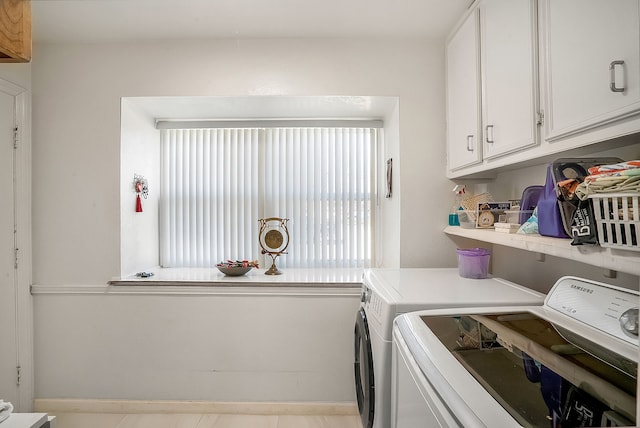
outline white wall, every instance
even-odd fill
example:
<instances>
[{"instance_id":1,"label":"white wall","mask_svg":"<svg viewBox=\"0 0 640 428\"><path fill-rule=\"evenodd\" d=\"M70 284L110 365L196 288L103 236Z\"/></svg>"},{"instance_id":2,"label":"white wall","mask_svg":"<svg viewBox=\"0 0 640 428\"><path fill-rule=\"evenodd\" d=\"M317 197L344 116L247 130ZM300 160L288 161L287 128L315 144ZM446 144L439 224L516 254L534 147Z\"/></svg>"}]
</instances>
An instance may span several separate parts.
<instances>
[{"instance_id":1,"label":"white wall","mask_svg":"<svg viewBox=\"0 0 640 428\"><path fill-rule=\"evenodd\" d=\"M418 40L226 40L216 41L99 45L35 45L33 65L34 118L33 129L33 215L34 283L40 286L58 286L55 292L35 295L36 359L36 398L155 398L224 400L281 399L319 401L352 401L352 334L359 293L338 300L307 296L291 298L283 303L291 310L267 311L270 302L245 296L229 308L243 308L238 314L229 313L218 299L195 297L117 296L74 293L74 287L101 286L130 268L121 264L120 231L134 226L142 216L120 222L120 190L130 185L129 169L120 170L120 128L121 97L149 96L344 95L398 96L399 139L388 139L385 155L395 158L395 197L382 202L382 258L386 266L455 266L455 247L442 232L450 203L450 185L445 177L443 43ZM249 366L267 373L253 391L211 389L211 378L226 376L230 384L248 377L241 369L233 376L216 372L215 360L206 360L244 338L238 337L218 345L206 336L225 334L234 318L220 317L224 314L246 315L278 337L278 364ZM326 350L330 358L314 372L300 360L299 349L289 352L283 344L285 332L296 342L304 332L314 341L307 350ZM259 354L271 345L264 343L262 348L248 343L233 349ZM271 385L274 378L293 388L274 396ZM175 391L169 385L183 378ZM256 301L261 315L255 320ZM151 193L158 186L150 179ZM301 387L308 392L296 396Z\"/></svg>"},{"instance_id":2,"label":"white wall","mask_svg":"<svg viewBox=\"0 0 640 428\"><path fill-rule=\"evenodd\" d=\"M121 170L120 179L121 197L120 201L121 231L120 237L121 241L121 276L127 276L159 266L159 236L158 232L159 224L158 209L160 176L159 171L160 167L159 131L155 129L154 119L146 115L127 100L123 98L121 122L122 131L121 138ZM147 198L141 197L143 212L135 212L136 198L133 182L136 174L144 177L149 184L149 193Z\"/></svg>"},{"instance_id":3,"label":"white wall","mask_svg":"<svg viewBox=\"0 0 640 428\"><path fill-rule=\"evenodd\" d=\"M31 89L31 63L2 63L0 66L0 78L11 82L28 90Z\"/></svg>"},{"instance_id":4,"label":"white wall","mask_svg":"<svg viewBox=\"0 0 640 428\"><path fill-rule=\"evenodd\" d=\"M35 304L36 340L39 350L36 354L36 397L43 398L233 401L238 402L282 401L287 402L353 402L355 395L353 384L353 325L358 304L357 291L344 295L305 297L301 295L279 295L272 291L256 290L227 294L228 290L219 290L217 295L180 295L159 293L154 295L88 294L38 295Z\"/></svg>"},{"instance_id":5,"label":"white wall","mask_svg":"<svg viewBox=\"0 0 640 428\"><path fill-rule=\"evenodd\" d=\"M399 171L403 170L400 163L399 118L399 105L394 110L391 120L385 122L383 145L378 161L378 188L381 193L378 202L376 222L375 248L376 262L375 267L401 267L401 252L398 247L400 233L400 226L399 222L401 210L402 192ZM386 198L387 175L386 164L388 159L392 159L392 194L390 198ZM411 201L412 197L406 197L407 202Z\"/></svg>"},{"instance_id":6,"label":"white wall","mask_svg":"<svg viewBox=\"0 0 640 428\"><path fill-rule=\"evenodd\" d=\"M34 108L34 281L39 284L101 284L120 273L119 218L119 183L120 96L190 95L383 95L399 97L400 145L397 165L403 196L397 215L384 219L397 239L385 243L403 266L454 266L454 250L440 231L446 222L450 196L445 178L443 44L418 40L385 41L319 40L226 40L193 43L165 42L152 44L102 45L35 45L33 66Z\"/></svg>"}]
</instances>

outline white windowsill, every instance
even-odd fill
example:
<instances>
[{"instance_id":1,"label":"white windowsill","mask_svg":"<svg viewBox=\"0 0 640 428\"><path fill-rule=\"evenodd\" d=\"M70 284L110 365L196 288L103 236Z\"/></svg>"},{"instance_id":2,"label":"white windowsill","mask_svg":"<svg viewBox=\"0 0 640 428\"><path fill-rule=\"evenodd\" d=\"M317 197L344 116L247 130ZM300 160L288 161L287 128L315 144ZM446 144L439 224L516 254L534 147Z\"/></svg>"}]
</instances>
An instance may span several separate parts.
<instances>
[{"instance_id":1,"label":"white windowsill","mask_svg":"<svg viewBox=\"0 0 640 428\"><path fill-rule=\"evenodd\" d=\"M265 275L265 269L253 269L243 276L227 276L223 274L216 268L157 268L149 271L155 275L148 278L139 278L134 275L109 281L109 285L124 286L136 286L149 284L158 285L204 285L209 286L213 285L232 286L289 286L312 285L361 286L364 269L360 268L280 268L282 275Z\"/></svg>"},{"instance_id":2,"label":"white windowsill","mask_svg":"<svg viewBox=\"0 0 640 428\"><path fill-rule=\"evenodd\" d=\"M157 268L148 270L155 275L148 278L139 278L134 275L110 280L106 285L31 285L31 294L41 294L228 294L316 295L352 295L359 294L362 284L363 268L311 268L307 269L281 268L282 275L265 275L265 269L253 269L244 276L226 276L215 268Z\"/></svg>"}]
</instances>

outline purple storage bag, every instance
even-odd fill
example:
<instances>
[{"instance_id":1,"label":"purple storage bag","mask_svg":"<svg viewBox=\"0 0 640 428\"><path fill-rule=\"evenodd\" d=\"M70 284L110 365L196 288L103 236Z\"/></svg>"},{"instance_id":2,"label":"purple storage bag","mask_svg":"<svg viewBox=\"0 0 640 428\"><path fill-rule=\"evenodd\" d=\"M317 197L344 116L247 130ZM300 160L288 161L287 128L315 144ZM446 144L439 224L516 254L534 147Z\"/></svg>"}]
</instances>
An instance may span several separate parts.
<instances>
[{"instance_id":1,"label":"purple storage bag","mask_svg":"<svg viewBox=\"0 0 640 428\"><path fill-rule=\"evenodd\" d=\"M538 201L537 207L538 223L538 227L540 235L553 237L566 238L570 238L565 231L558 203L557 194L555 187L556 186L553 174L553 164L549 164L547 168L546 180Z\"/></svg>"},{"instance_id":2,"label":"purple storage bag","mask_svg":"<svg viewBox=\"0 0 640 428\"><path fill-rule=\"evenodd\" d=\"M519 216L519 223L522 224L526 222L532 215L533 211L536 207L540 198L543 188L543 186L539 185L533 185L525 188L522 194L520 205L521 212Z\"/></svg>"}]
</instances>

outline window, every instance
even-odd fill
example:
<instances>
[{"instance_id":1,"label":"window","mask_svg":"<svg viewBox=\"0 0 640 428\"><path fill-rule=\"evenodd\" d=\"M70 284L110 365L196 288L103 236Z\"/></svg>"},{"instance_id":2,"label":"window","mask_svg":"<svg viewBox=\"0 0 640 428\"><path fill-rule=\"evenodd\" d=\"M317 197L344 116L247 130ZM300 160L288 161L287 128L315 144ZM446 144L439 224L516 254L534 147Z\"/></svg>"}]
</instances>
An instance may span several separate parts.
<instances>
[{"instance_id":1,"label":"window","mask_svg":"<svg viewBox=\"0 0 640 428\"><path fill-rule=\"evenodd\" d=\"M372 259L373 203L375 199L374 170L378 130L373 128L339 127L260 128L166 129L161 130L160 252L160 262L163 267L189 267L212 266L225 259L259 259L258 219L270 217L289 218L290 242L287 255L278 259L278 265L284 267L367 267Z\"/></svg>"}]
</instances>

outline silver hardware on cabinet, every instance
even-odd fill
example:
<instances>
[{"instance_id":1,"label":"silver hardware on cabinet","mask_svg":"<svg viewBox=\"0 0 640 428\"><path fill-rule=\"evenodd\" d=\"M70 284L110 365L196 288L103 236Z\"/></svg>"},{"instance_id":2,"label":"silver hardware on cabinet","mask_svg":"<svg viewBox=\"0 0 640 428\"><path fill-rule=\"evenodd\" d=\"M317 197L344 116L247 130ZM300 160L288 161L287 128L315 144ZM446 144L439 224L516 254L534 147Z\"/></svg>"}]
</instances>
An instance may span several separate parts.
<instances>
[{"instance_id":1,"label":"silver hardware on cabinet","mask_svg":"<svg viewBox=\"0 0 640 428\"><path fill-rule=\"evenodd\" d=\"M610 75L610 90L613 92L624 92L625 90L625 86L619 87L616 86L616 66L621 66L621 68L624 64L624 60L614 60L616 61L612 61L609 65ZM623 67L623 71L624 73L624 69Z\"/></svg>"},{"instance_id":2,"label":"silver hardware on cabinet","mask_svg":"<svg viewBox=\"0 0 640 428\"><path fill-rule=\"evenodd\" d=\"M487 125L486 128L486 141L489 145L490 144L494 143L493 134L493 125Z\"/></svg>"},{"instance_id":3,"label":"silver hardware on cabinet","mask_svg":"<svg viewBox=\"0 0 640 428\"><path fill-rule=\"evenodd\" d=\"M473 135L467 135L467 151L473 152L474 151L473 144Z\"/></svg>"}]
</instances>

